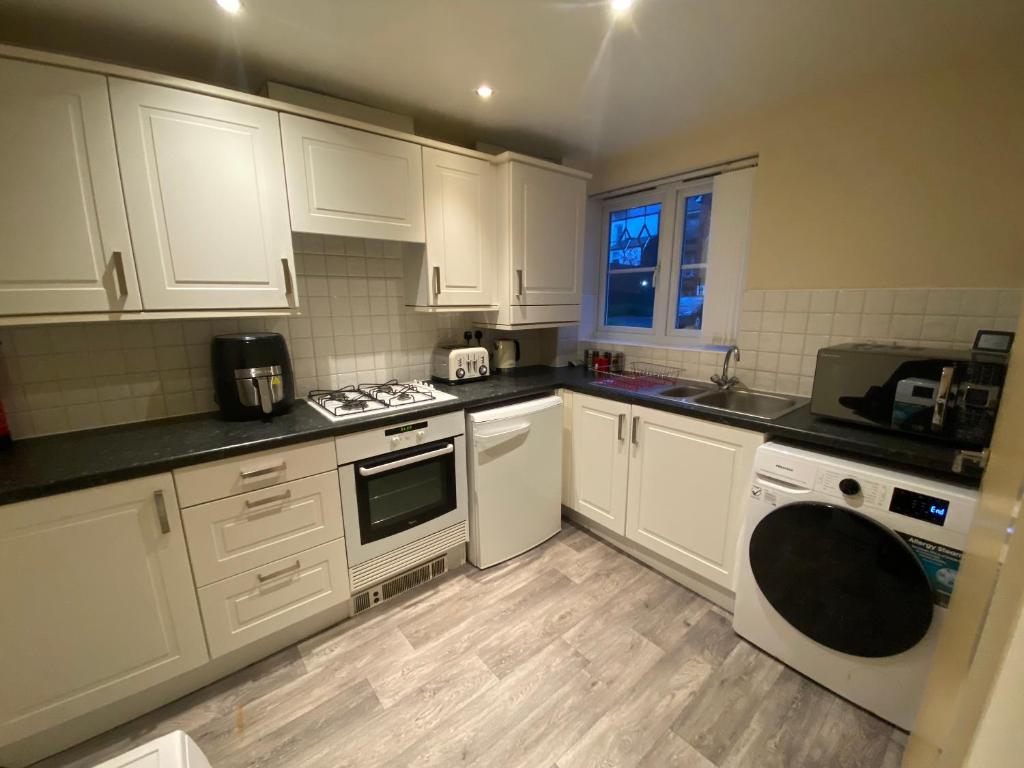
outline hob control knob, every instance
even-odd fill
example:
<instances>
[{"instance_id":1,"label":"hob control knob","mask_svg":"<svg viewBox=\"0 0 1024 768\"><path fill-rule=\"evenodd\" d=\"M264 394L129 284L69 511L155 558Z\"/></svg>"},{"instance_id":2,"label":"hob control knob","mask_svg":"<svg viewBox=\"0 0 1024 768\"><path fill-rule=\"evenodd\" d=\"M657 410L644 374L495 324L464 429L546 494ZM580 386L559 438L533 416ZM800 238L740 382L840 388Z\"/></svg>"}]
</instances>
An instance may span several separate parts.
<instances>
[{"instance_id":1,"label":"hob control knob","mask_svg":"<svg viewBox=\"0 0 1024 768\"><path fill-rule=\"evenodd\" d=\"M839 489L844 495L851 496L860 494L861 490L860 482L852 478L845 478L839 482Z\"/></svg>"},{"instance_id":2,"label":"hob control knob","mask_svg":"<svg viewBox=\"0 0 1024 768\"><path fill-rule=\"evenodd\" d=\"M466 373L465 369L464 369L460 367L456 371L456 378L461 379L465 377Z\"/></svg>"},{"instance_id":3,"label":"hob control knob","mask_svg":"<svg viewBox=\"0 0 1024 768\"><path fill-rule=\"evenodd\" d=\"M478 371L479 375L483 376L487 375L487 370L488 372L487 366L483 364L481 364L478 369Z\"/></svg>"}]
</instances>

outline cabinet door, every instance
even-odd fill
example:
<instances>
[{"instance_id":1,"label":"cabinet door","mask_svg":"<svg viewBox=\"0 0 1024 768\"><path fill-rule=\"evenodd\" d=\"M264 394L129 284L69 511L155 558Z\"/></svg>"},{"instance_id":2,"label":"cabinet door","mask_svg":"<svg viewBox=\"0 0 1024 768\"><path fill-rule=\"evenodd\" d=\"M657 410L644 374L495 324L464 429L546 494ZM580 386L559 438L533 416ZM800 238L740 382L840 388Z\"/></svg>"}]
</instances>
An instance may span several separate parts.
<instances>
[{"instance_id":1,"label":"cabinet door","mask_svg":"<svg viewBox=\"0 0 1024 768\"><path fill-rule=\"evenodd\" d=\"M633 416L636 421L636 441L631 451L628 511L626 517L626 537L727 589L733 589L735 558L748 482L756 449L763 441L763 435L692 418L641 407L633 407Z\"/></svg>"},{"instance_id":2,"label":"cabinet door","mask_svg":"<svg viewBox=\"0 0 1024 768\"><path fill-rule=\"evenodd\" d=\"M0 636L0 743L12 742L165 681L204 663L208 657L171 474L156 476L0 507L0 613L4 618L4 629Z\"/></svg>"},{"instance_id":3,"label":"cabinet door","mask_svg":"<svg viewBox=\"0 0 1024 768\"><path fill-rule=\"evenodd\" d=\"M425 239L422 159L419 145L306 118L284 114L280 117L292 226L295 231L422 243Z\"/></svg>"},{"instance_id":4,"label":"cabinet door","mask_svg":"<svg viewBox=\"0 0 1024 768\"><path fill-rule=\"evenodd\" d=\"M579 304L585 208L586 184L581 178L512 161L510 172L510 199L512 268L511 287L513 304L528 305Z\"/></svg>"},{"instance_id":5,"label":"cabinet door","mask_svg":"<svg viewBox=\"0 0 1024 768\"><path fill-rule=\"evenodd\" d=\"M147 310L287 308L293 296L293 261L277 112L230 101L153 85L110 78L110 88L117 145L144 306Z\"/></svg>"},{"instance_id":6,"label":"cabinet door","mask_svg":"<svg viewBox=\"0 0 1024 768\"><path fill-rule=\"evenodd\" d=\"M619 402L574 393L573 398L573 421L572 430L574 491L575 497L574 510L621 535L625 533L630 434L629 427L630 406Z\"/></svg>"},{"instance_id":7,"label":"cabinet door","mask_svg":"<svg viewBox=\"0 0 1024 768\"><path fill-rule=\"evenodd\" d=\"M0 314L21 314L138 310L141 306L115 148L106 77L99 75L10 60L0 60L0 165L4 177L0 193Z\"/></svg>"},{"instance_id":8,"label":"cabinet door","mask_svg":"<svg viewBox=\"0 0 1024 768\"><path fill-rule=\"evenodd\" d=\"M496 220L493 165L485 161L430 148L423 148L423 163L427 245L426 250L431 302L439 306L488 305L494 301L495 236Z\"/></svg>"}]
</instances>

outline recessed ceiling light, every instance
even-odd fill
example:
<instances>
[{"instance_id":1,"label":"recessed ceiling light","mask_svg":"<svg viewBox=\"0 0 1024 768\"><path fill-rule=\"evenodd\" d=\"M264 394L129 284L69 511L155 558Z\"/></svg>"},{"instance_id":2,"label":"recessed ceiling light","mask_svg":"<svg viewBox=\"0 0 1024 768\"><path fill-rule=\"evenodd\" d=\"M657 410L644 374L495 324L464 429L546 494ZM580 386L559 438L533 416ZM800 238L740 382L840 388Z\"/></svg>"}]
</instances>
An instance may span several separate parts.
<instances>
[{"instance_id":1,"label":"recessed ceiling light","mask_svg":"<svg viewBox=\"0 0 1024 768\"><path fill-rule=\"evenodd\" d=\"M216 0L217 4L225 11L231 14L237 14L241 9L241 0Z\"/></svg>"},{"instance_id":2,"label":"recessed ceiling light","mask_svg":"<svg viewBox=\"0 0 1024 768\"><path fill-rule=\"evenodd\" d=\"M484 99L488 99L494 94L493 88L485 84L478 86L475 90L478 96Z\"/></svg>"},{"instance_id":3,"label":"recessed ceiling light","mask_svg":"<svg viewBox=\"0 0 1024 768\"><path fill-rule=\"evenodd\" d=\"M634 5L634 0L611 0L611 5L612 11L616 14L622 14L628 11Z\"/></svg>"}]
</instances>

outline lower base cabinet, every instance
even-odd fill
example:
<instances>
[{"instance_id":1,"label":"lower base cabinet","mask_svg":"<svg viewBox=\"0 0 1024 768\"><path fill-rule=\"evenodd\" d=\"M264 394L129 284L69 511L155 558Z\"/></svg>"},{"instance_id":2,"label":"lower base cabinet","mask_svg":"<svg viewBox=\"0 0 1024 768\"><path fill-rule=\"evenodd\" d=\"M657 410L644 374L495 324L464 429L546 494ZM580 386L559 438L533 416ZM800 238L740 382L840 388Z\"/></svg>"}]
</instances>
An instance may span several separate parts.
<instances>
[{"instance_id":1,"label":"lower base cabinet","mask_svg":"<svg viewBox=\"0 0 1024 768\"><path fill-rule=\"evenodd\" d=\"M742 524L746 492L756 450L763 441L763 434L638 406L632 406L633 440L630 461L625 534L627 538L721 586L733 590L736 550Z\"/></svg>"},{"instance_id":2,"label":"lower base cabinet","mask_svg":"<svg viewBox=\"0 0 1024 768\"><path fill-rule=\"evenodd\" d=\"M572 476L563 482L572 490L570 508L599 525L725 589L734 590L736 548L742 523L746 490L757 447L765 440L762 434L700 419L574 392L572 399L573 418L571 428Z\"/></svg>"},{"instance_id":3,"label":"lower base cabinet","mask_svg":"<svg viewBox=\"0 0 1024 768\"><path fill-rule=\"evenodd\" d=\"M160 475L9 505L0 509L0 615L4 616L0 644L0 745L13 742L124 698L195 668L209 660L171 474Z\"/></svg>"},{"instance_id":4,"label":"lower base cabinet","mask_svg":"<svg viewBox=\"0 0 1024 768\"><path fill-rule=\"evenodd\" d=\"M336 540L198 589L198 593L211 655L214 659L348 600L350 596L346 553L344 538Z\"/></svg>"}]
</instances>

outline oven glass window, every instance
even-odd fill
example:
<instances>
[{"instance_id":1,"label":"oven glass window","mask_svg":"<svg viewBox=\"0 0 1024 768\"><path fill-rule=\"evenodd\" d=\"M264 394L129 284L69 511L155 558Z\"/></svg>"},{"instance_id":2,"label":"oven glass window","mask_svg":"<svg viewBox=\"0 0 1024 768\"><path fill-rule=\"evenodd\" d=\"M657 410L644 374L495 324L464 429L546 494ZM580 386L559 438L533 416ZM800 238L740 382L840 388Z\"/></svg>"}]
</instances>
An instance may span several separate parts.
<instances>
[{"instance_id":1,"label":"oven glass window","mask_svg":"<svg viewBox=\"0 0 1024 768\"><path fill-rule=\"evenodd\" d=\"M413 449L397 452L356 464L356 485L360 523L360 539L365 544L401 532L451 511L457 507L454 455L454 444L450 441L444 441Z\"/></svg>"}]
</instances>

